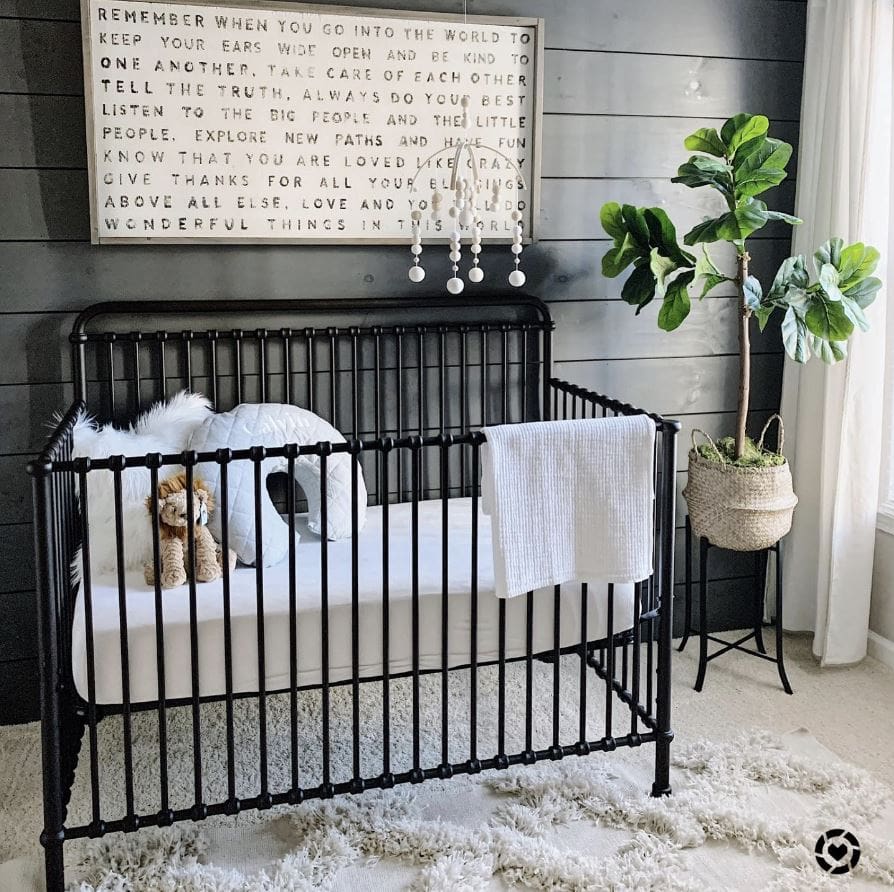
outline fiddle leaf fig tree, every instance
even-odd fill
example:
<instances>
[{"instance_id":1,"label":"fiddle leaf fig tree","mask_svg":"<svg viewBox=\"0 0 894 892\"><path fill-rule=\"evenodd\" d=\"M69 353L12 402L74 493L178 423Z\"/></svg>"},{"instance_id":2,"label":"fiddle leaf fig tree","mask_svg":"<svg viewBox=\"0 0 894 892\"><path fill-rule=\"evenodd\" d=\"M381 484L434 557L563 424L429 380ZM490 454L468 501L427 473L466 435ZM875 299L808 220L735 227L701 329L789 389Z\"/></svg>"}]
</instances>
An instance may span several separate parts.
<instances>
[{"instance_id":1,"label":"fiddle leaf fig tree","mask_svg":"<svg viewBox=\"0 0 894 892\"><path fill-rule=\"evenodd\" d=\"M793 147L768 135L769 120L763 115L738 114L726 121L719 132L714 128L701 128L686 138L684 145L692 154L671 181L692 188L711 188L721 194L726 209L717 217L700 222L684 235L681 247L674 225L662 208L641 208L609 202L602 207L599 219L614 243L601 260L603 275L614 279L632 266L621 292L622 299L634 307L637 314L653 301L659 301L658 326L667 332L677 329L691 312L690 287L699 301L727 282L738 291L738 330L740 365L739 394L734 458L742 460L748 445L746 433L750 380L750 324L753 316L762 331L778 309L781 319L780 329L785 352L797 362L806 362L813 354L829 364L846 357L847 341L856 327L868 330L866 311L882 284L873 274L880 252L859 242L846 247L839 237L826 242L813 254L813 282L803 255L784 260L768 290L749 271L750 254L746 241L772 221L795 225L803 222L796 217L771 209L758 196L783 182ZM731 277L721 270L710 255L708 245L723 241L734 247L738 271Z\"/></svg>"}]
</instances>

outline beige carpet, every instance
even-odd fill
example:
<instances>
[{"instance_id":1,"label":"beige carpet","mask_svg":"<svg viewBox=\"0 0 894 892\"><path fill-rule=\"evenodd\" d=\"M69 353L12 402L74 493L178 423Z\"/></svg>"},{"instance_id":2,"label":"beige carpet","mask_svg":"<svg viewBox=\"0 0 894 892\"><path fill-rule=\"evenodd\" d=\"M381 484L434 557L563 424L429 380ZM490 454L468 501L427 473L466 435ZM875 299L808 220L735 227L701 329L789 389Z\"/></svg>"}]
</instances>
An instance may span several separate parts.
<instances>
[{"instance_id":1,"label":"beige carpet","mask_svg":"<svg viewBox=\"0 0 894 892\"><path fill-rule=\"evenodd\" d=\"M870 661L848 670L817 670L804 639L787 641L794 698L779 690L772 666L734 654L710 665L704 694L693 694L695 647L675 658L675 724L678 735L675 798L658 803L648 798L651 749L567 760L561 764L337 800L337 804L312 804L286 814L244 815L238 819L213 822L157 842L156 854L178 864L174 885L153 880L136 889L282 889L327 888L337 890L551 888L555 889L626 888L780 889L825 888L831 882L791 839L783 840L786 826L809 836L826 822L844 825L871 841L894 837L894 815L877 783L842 766L826 746L891 782L894 729L894 673ZM0 868L0 889L39 889L34 844L39 825L39 754L36 725L0 729L0 860L17 859ZM873 856L867 849L849 888L879 885L894 857L880 842ZM802 725L814 732L786 736L779 751L769 737L722 746L748 727L779 731ZM88 855L84 865L94 882L111 863L132 863L133 850ZM189 857L200 850L215 869L194 866ZM245 768L251 784L252 746L246 746ZM84 787L75 793L75 811L83 807ZM433 831L447 843L430 848ZM569 665L569 692L573 699L573 667ZM146 729L147 754L151 754L151 729ZM784 770L797 764L807 773ZM129 846L143 835L126 837Z\"/></svg>"}]
</instances>

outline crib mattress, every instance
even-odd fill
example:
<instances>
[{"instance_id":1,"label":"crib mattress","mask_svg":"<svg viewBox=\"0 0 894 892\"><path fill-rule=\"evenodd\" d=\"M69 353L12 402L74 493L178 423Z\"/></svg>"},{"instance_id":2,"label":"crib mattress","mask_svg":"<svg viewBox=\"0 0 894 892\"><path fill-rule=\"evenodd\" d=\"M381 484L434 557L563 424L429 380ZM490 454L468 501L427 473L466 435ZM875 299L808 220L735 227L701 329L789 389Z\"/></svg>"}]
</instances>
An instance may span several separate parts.
<instances>
[{"instance_id":1,"label":"crib mattress","mask_svg":"<svg viewBox=\"0 0 894 892\"><path fill-rule=\"evenodd\" d=\"M383 513L380 506L368 510L366 526L358 538L359 674L366 679L383 675ZM472 499L451 499L448 503L448 664L453 668L471 663ZM412 616L413 569L411 504L389 506L389 644L388 667L392 674L410 671L413 665ZM308 529L304 515L296 520L297 660L299 686L318 684L322 679L321 543ZM442 501L419 502L419 669L440 669L442 661ZM130 702L136 703L157 700L156 624L154 591L136 570L125 575ZM115 704L123 702L118 584L112 576L92 580L96 703ZM347 540L328 544L328 600L329 682L334 683L352 678L352 543ZM240 566L231 573L232 677L235 694L259 690L256 569ZM264 684L268 692L290 687L289 611L289 559L263 571L265 653ZM223 582L197 584L198 664L201 696L225 694ZM162 592L166 698L186 698L192 695L189 590L187 586ZM498 600L494 593L490 519L479 512L477 586L477 661L497 660L499 647ZM581 642L581 585L567 583L561 587L560 641L563 647ZM554 647L554 591L542 589L534 594L533 650L536 654ZM84 596L78 593L73 627L72 668L77 691L88 699ZM506 657L512 659L526 653L526 597L506 601ZM607 627L607 585L590 583L588 597L588 640L604 639ZM632 627L634 585L615 585L613 630L617 632Z\"/></svg>"}]
</instances>

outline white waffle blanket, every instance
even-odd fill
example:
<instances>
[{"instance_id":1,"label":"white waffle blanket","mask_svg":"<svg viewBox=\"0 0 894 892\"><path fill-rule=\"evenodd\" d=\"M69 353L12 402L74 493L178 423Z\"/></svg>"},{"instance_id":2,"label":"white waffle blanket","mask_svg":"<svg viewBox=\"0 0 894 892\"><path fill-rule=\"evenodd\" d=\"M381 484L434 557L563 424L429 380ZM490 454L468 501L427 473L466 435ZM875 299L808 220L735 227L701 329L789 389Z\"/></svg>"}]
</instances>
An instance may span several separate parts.
<instances>
[{"instance_id":1,"label":"white waffle blanket","mask_svg":"<svg viewBox=\"0 0 894 892\"><path fill-rule=\"evenodd\" d=\"M487 442L482 448L482 494L484 511L491 516L495 589L498 597L511 597L544 587L572 581L615 583L640 581L651 575L653 544L653 475L655 424L646 415L613 418L525 423L483 428Z\"/></svg>"}]
</instances>

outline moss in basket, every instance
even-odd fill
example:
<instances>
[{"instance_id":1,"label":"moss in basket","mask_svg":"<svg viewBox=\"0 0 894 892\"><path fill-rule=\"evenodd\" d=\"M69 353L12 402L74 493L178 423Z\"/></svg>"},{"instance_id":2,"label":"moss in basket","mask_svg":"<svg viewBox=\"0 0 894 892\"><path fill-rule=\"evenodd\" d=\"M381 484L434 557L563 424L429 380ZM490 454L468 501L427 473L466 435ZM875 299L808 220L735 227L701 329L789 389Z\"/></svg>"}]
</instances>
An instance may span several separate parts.
<instances>
[{"instance_id":1,"label":"moss in basket","mask_svg":"<svg viewBox=\"0 0 894 892\"><path fill-rule=\"evenodd\" d=\"M781 454L760 448L750 437L746 437L744 451L741 458L736 458L736 443L734 437L725 437L716 441L716 450L709 444L700 444L697 448L698 454L702 457L716 463L729 464L736 467L751 468L761 468L779 466L785 463L785 457Z\"/></svg>"}]
</instances>

